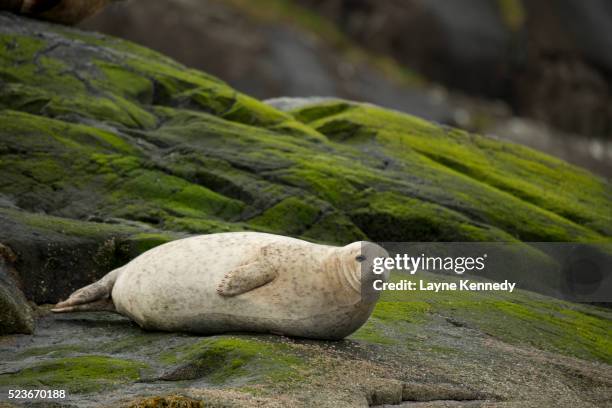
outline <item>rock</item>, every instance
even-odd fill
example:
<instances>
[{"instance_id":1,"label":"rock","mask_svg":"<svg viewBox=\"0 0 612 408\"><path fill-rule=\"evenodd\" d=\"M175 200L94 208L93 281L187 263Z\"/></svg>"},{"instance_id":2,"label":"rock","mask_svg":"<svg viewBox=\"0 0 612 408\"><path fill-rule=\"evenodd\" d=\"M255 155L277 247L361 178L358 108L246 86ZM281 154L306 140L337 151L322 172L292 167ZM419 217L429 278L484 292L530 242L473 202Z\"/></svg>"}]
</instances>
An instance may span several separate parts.
<instances>
[{"instance_id":1,"label":"rock","mask_svg":"<svg viewBox=\"0 0 612 408\"><path fill-rule=\"evenodd\" d=\"M384 0L380 1L294 0L284 2L268 1L264 8L245 1L226 0L203 1L150 0L144 8L137 2L124 2L110 7L80 26L132 40L162 52L190 66L215 74L239 90L263 99L287 95L297 97L317 95L365 101L473 132L496 136L535 148L610 178L612 174L607 127L609 89L606 62L608 58L606 13L600 0L588 3L508 0L498 2L460 0L449 5L440 1ZM515 136L508 123L534 121L537 131ZM460 90L446 90L424 78L437 80ZM159 28L153 32L148 28L153 25ZM585 134L601 138L584 138ZM549 57L562 54L562 59Z\"/></svg>"},{"instance_id":2,"label":"rock","mask_svg":"<svg viewBox=\"0 0 612 408\"><path fill-rule=\"evenodd\" d=\"M608 241L612 234L609 208L612 192L610 183L574 166L523 147L437 125L418 118L370 105L340 100L288 100L271 106L242 94L216 78L188 68L150 50L122 40L0 13L0 241L11 247L17 257L15 268L29 301L51 302L155 245L190 234L240 230L268 231L336 245L356 240L501 241ZM475 405L520 406L525 400L537 406L602 406L609 401L611 352L609 344L611 313L608 309L571 303L525 291L513 293L386 293L368 322L349 339L339 342L319 342L273 336L238 334L200 337L179 333L144 332L128 319L111 313L41 314L33 336L9 335L0 336L0 396L10 389L66 389L64 405L87 406L167 405L348 407L407 402L407 398L440 405L448 397Z\"/></svg>"},{"instance_id":3,"label":"rock","mask_svg":"<svg viewBox=\"0 0 612 408\"><path fill-rule=\"evenodd\" d=\"M402 389L402 401L434 401L438 400L445 401L474 401L495 399L494 396L483 395L473 391L468 388L461 388L456 386L443 384L437 384L434 386L425 384L409 383L404 383Z\"/></svg>"},{"instance_id":4,"label":"rock","mask_svg":"<svg viewBox=\"0 0 612 408\"><path fill-rule=\"evenodd\" d=\"M75 290L99 279L109 271L127 262L139 254L152 247L180 237L180 234L165 233L149 228L139 228L131 226L80 221L0 208L0 241L10 246L18 256L15 265L19 279L23 284L23 289L27 298L39 304L54 303L64 299Z\"/></svg>"},{"instance_id":5,"label":"rock","mask_svg":"<svg viewBox=\"0 0 612 408\"><path fill-rule=\"evenodd\" d=\"M497 3L484 0L461 0L450 3L438 0L424 2L418 1L376 0L343 1L297 0L300 4L318 11L334 21L351 37L373 50L392 56L401 62L432 79L467 92L498 97L506 93L509 80L507 66L512 57L510 45L513 40L512 30L506 25Z\"/></svg>"},{"instance_id":6,"label":"rock","mask_svg":"<svg viewBox=\"0 0 612 408\"><path fill-rule=\"evenodd\" d=\"M31 308L17 283L18 276L14 268L17 258L13 251L7 246L0 243L0 309L2 312L0 315L0 335L12 334L15 333L32 334L34 330L34 321Z\"/></svg>"},{"instance_id":7,"label":"rock","mask_svg":"<svg viewBox=\"0 0 612 408\"><path fill-rule=\"evenodd\" d=\"M282 111L241 94L214 77L194 71L149 50L118 39L0 14L0 146L1 238L20 256L16 267L28 298L38 303L55 302L154 245L185 234L245 230L263 231L340 244L362 239L408 241L587 241L604 239L612 234L608 205L612 196L611 184L565 163L520 146L462 132L373 106L334 99L285 100Z\"/></svg>"},{"instance_id":8,"label":"rock","mask_svg":"<svg viewBox=\"0 0 612 408\"><path fill-rule=\"evenodd\" d=\"M340 32L323 19L289 2L285 5L271 1L263 8L248 2L205 0L197 2L174 0L148 0L145 9L138 2L127 2L109 7L106 11L83 23L81 27L125 38L164 53L191 67L203 70L218 76L241 91L262 99L283 96L333 96L365 101L415 114L430 120L447 123L452 120L453 110L446 100L434 98L428 90L416 85L421 81L386 59L373 55L366 55L353 44L348 43ZM159 30L149 30L153 23Z\"/></svg>"},{"instance_id":9,"label":"rock","mask_svg":"<svg viewBox=\"0 0 612 408\"><path fill-rule=\"evenodd\" d=\"M257 406L272 407L295 406L347 407L422 401L434 404L449 401L495 406L521 406L521 401L531 401L540 406L555 404L561 407L604 405L612 383L609 375L610 351L605 347L610 311L539 297L527 292L505 301L501 295L486 296L470 294L458 304L454 294L441 297L387 298L378 306L372 319L350 339L340 342L318 342L262 335L231 335L200 337L178 333L144 332L125 318L107 313L83 313L76 315L46 315L39 320L36 336L4 336L0 355L3 365L0 375L0 392L12 387L27 388L43 383L48 387L68 391L64 403L77 406L157 406L150 404L169 402L210 406ZM451 325L442 316L451 314L468 320L470 328Z\"/></svg>"},{"instance_id":10,"label":"rock","mask_svg":"<svg viewBox=\"0 0 612 408\"><path fill-rule=\"evenodd\" d=\"M368 406L395 405L401 404L403 400L403 385L400 381L396 381L385 379L372 379L369 385L370 388L367 393Z\"/></svg>"}]
</instances>

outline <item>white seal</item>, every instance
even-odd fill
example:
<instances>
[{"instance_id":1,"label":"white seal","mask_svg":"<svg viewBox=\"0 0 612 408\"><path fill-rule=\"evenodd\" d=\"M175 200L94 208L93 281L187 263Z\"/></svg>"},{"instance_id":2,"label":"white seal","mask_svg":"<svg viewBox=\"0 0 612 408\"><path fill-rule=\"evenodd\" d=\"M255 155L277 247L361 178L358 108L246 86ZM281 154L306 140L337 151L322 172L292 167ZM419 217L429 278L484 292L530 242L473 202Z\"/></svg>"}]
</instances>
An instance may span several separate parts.
<instances>
[{"instance_id":1,"label":"white seal","mask_svg":"<svg viewBox=\"0 0 612 408\"><path fill-rule=\"evenodd\" d=\"M171 242L149 250L122 267L111 272L99 281L77 291L55 307L54 312L66 312L96 310L114 310L129 317L145 329L213 334L242 331L269 333L320 339L342 339L358 329L369 317L379 296L369 290L375 280L387 280L388 270L381 275L373 274L373 258L389 256L381 246L367 242L356 242L343 247L320 245L288 237L254 232L240 232L197 236Z\"/></svg>"}]
</instances>

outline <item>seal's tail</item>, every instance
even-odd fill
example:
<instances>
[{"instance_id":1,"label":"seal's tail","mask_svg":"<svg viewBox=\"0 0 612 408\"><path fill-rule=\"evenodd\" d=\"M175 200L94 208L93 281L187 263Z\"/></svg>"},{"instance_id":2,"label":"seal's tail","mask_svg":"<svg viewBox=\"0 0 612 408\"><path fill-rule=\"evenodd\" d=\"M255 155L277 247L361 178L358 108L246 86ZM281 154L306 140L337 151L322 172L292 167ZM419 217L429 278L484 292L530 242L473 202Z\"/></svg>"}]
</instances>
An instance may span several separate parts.
<instances>
[{"instance_id":1,"label":"seal's tail","mask_svg":"<svg viewBox=\"0 0 612 408\"><path fill-rule=\"evenodd\" d=\"M83 311L115 311L115 307L111 295L112 290L122 268L114 270L95 283L79 289L70 295L68 299L57 304L51 311L58 313L63 313Z\"/></svg>"}]
</instances>

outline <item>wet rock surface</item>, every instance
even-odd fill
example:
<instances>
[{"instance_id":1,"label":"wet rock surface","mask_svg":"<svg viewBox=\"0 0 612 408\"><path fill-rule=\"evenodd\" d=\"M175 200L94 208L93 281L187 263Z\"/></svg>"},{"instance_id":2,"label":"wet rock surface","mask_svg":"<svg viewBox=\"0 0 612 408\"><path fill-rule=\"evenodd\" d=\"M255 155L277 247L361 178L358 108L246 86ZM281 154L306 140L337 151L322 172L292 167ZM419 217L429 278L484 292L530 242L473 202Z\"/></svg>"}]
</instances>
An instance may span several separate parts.
<instances>
[{"instance_id":1,"label":"wet rock surface","mask_svg":"<svg viewBox=\"0 0 612 408\"><path fill-rule=\"evenodd\" d=\"M434 300L430 301L431 310L424 312L421 304L398 299L386 299L366 326L342 342L322 342L261 335L235 334L207 337L176 333L145 332L125 318L110 313L82 313L71 315L52 315L41 311L34 336L14 335L0 337L0 390L3 400L8 389L66 389L67 397L60 406L96 407L101 406L163 406L173 400L192 406L316 406L329 407L380 406L465 406L518 407L527 404L569 406L603 406L610 398L612 375L609 364L575 358L529 345L524 338L506 341L497 336L500 332L480 325L488 318L486 308L482 309L482 316L461 327L451 324L442 316L450 311ZM509 313L508 325L523 324ZM543 330L535 332L553 342L551 334ZM11 401L9 406L29 406L25 402ZM523 294L522 302L534 301L531 295ZM574 313L594 313L582 307ZM526 310L538 310L534 302ZM402 316L396 312L412 312Z\"/></svg>"}]
</instances>

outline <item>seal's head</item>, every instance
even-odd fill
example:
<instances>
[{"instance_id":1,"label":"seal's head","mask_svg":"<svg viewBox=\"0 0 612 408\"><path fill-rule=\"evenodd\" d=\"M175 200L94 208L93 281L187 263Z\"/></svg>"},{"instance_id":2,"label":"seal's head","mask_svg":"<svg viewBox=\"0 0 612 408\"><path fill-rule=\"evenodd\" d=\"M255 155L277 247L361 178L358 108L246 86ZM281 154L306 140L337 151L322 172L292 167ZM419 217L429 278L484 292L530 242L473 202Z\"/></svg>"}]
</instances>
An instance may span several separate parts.
<instances>
[{"instance_id":1,"label":"seal's head","mask_svg":"<svg viewBox=\"0 0 612 408\"><path fill-rule=\"evenodd\" d=\"M387 281L389 276L389 270L376 268L375 269L376 259L385 258L389 256L388 252L380 246L371 242L361 241L338 248L335 252L339 265L338 269L341 273L341 279L345 285L350 286L355 293L359 294L364 302L375 302L378 297L378 292L373 293L373 283L377 280Z\"/></svg>"}]
</instances>

